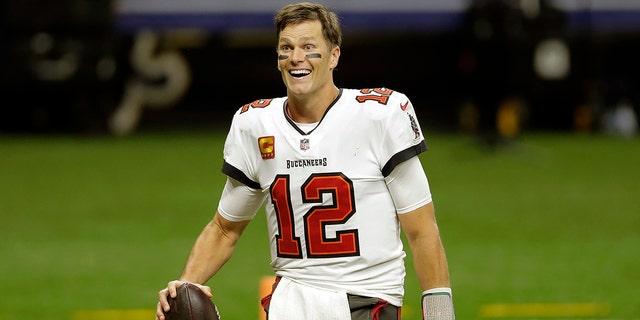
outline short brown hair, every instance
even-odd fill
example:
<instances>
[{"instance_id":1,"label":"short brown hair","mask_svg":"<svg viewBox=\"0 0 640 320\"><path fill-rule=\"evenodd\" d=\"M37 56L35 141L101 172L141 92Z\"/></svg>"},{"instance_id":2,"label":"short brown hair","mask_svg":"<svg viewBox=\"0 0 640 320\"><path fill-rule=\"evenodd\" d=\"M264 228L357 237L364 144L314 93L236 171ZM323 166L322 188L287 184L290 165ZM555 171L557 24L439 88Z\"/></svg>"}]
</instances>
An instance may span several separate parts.
<instances>
[{"instance_id":1,"label":"short brown hair","mask_svg":"<svg viewBox=\"0 0 640 320\"><path fill-rule=\"evenodd\" d=\"M319 20L322 26L322 31L325 38L333 47L337 46L341 46L342 40L342 34L338 18L336 14L328 10L325 5L307 2L300 2L302 3L290 4L285 6L276 13L274 20L277 30L278 39L281 31L288 26L302 22L312 20Z\"/></svg>"}]
</instances>

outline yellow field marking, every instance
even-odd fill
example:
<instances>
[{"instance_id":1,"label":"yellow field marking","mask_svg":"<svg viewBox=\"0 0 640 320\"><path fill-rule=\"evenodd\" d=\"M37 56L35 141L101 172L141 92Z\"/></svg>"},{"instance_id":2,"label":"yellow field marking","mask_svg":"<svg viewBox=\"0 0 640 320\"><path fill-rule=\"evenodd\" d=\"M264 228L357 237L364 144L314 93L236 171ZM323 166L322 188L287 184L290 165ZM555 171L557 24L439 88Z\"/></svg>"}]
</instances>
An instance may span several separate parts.
<instances>
[{"instance_id":1,"label":"yellow field marking","mask_svg":"<svg viewBox=\"0 0 640 320\"><path fill-rule=\"evenodd\" d=\"M504 318L519 317L523 318L532 317L591 317L605 316L609 315L611 308L610 304L606 303L516 303L512 304L488 304L481 306L479 313L480 317L487 318Z\"/></svg>"},{"instance_id":2,"label":"yellow field marking","mask_svg":"<svg viewBox=\"0 0 640 320\"><path fill-rule=\"evenodd\" d=\"M74 320L147 320L155 318L155 310L149 309L128 309L126 310L82 310L74 312L73 317Z\"/></svg>"}]
</instances>

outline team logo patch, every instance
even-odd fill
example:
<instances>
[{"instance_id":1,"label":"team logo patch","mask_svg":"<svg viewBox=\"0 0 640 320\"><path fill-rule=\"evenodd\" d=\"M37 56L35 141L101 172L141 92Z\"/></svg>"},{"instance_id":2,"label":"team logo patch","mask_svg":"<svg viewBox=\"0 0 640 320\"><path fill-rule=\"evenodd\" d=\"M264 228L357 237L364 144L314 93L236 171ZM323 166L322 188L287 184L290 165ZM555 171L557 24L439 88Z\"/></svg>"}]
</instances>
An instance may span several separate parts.
<instances>
[{"instance_id":1,"label":"team logo patch","mask_svg":"<svg viewBox=\"0 0 640 320\"><path fill-rule=\"evenodd\" d=\"M273 159L275 156L275 140L274 136L266 136L262 137L258 137L258 143L262 158L263 159Z\"/></svg>"},{"instance_id":2,"label":"team logo patch","mask_svg":"<svg viewBox=\"0 0 640 320\"><path fill-rule=\"evenodd\" d=\"M408 113L412 130L414 133L415 134L414 139L418 139L420 136L420 131L416 120L412 115Z\"/></svg>"},{"instance_id":3,"label":"team logo patch","mask_svg":"<svg viewBox=\"0 0 640 320\"><path fill-rule=\"evenodd\" d=\"M300 140L300 149L304 151L308 150L310 146L309 144L309 140L308 138L304 138Z\"/></svg>"}]
</instances>

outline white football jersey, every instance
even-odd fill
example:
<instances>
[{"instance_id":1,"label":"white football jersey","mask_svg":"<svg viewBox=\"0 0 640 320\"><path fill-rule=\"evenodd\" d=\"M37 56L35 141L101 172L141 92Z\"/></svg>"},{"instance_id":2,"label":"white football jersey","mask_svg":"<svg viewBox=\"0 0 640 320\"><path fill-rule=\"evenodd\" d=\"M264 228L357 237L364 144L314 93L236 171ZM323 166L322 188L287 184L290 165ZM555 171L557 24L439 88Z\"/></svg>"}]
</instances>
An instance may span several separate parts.
<instances>
[{"instance_id":1,"label":"white football jersey","mask_svg":"<svg viewBox=\"0 0 640 320\"><path fill-rule=\"evenodd\" d=\"M405 254L400 237L400 229L394 204L384 180L396 165L419 154L427 149L413 106L404 94L385 88L371 89L342 89L319 123L311 125L297 125L286 114L286 97L258 100L244 106L235 113L224 148L224 173L252 188L261 189L266 198L265 203L271 251L271 264L276 274L308 285L360 295L378 297L398 306L402 305L405 272L404 261ZM225 216L231 220L248 219L252 217Z\"/></svg>"}]
</instances>

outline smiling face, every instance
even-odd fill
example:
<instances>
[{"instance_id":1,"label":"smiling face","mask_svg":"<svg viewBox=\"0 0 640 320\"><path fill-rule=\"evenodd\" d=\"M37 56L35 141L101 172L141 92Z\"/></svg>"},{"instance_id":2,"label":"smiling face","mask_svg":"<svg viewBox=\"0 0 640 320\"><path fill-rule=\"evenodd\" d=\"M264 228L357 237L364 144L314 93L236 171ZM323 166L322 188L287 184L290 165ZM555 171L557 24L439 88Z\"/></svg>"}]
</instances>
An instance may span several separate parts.
<instances>
[{"instance_id":1,"label":"smiling face","mask_svg":"<svg viewBox=\"0 0 640 320\"><path fill-rule=\"evenodd\" d=\"M316 20L309 20L287 26L280 32L277 50L278 56L278 66L289 95L301 98L317 93L323 90L331 90L334 88L332 72L337 65L341 49L337 46L333 46L324 38L321 23Z\"/></svg>"}]
</instances>

